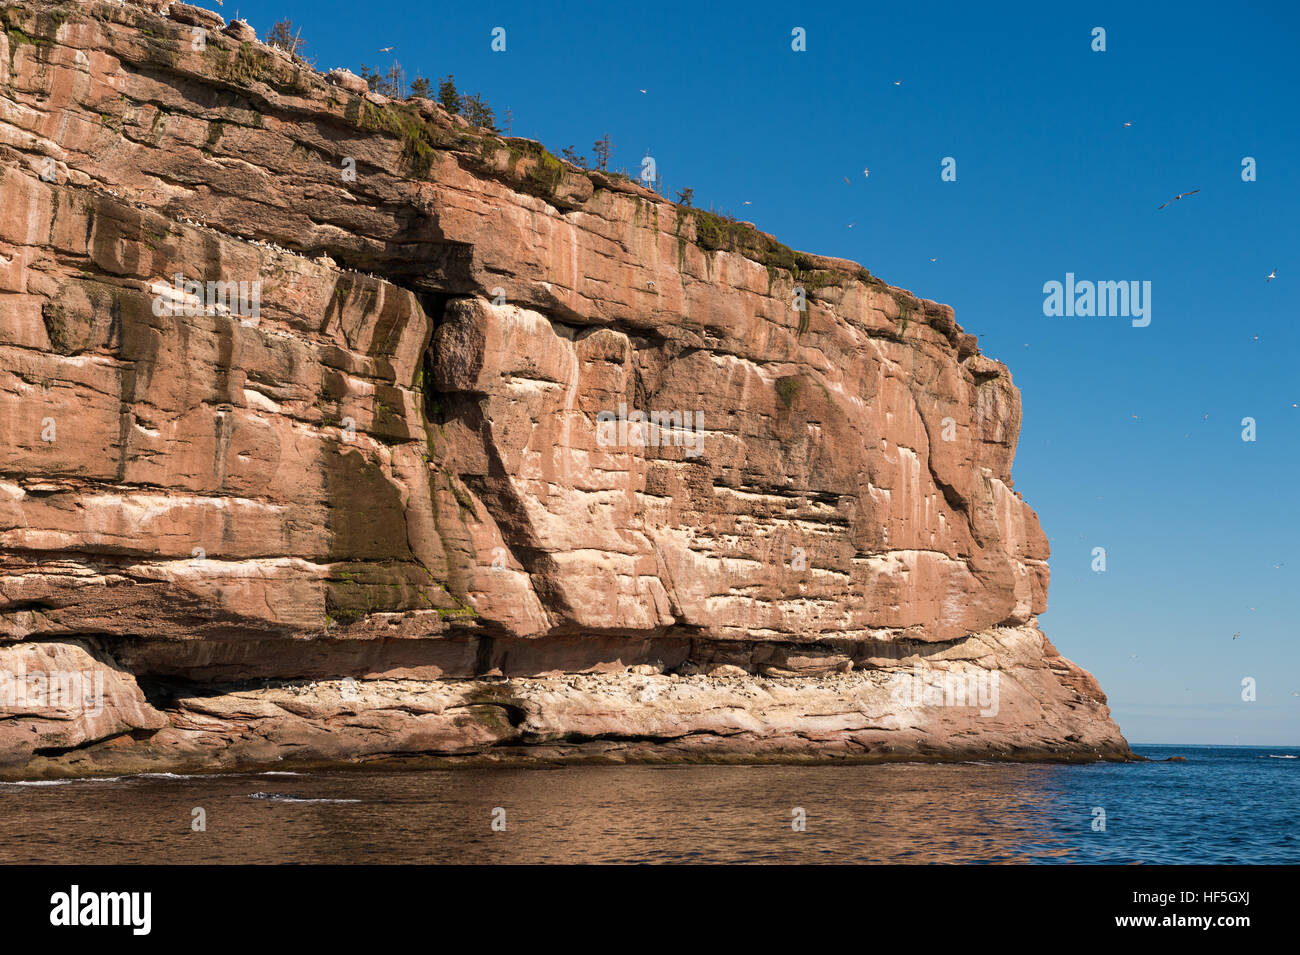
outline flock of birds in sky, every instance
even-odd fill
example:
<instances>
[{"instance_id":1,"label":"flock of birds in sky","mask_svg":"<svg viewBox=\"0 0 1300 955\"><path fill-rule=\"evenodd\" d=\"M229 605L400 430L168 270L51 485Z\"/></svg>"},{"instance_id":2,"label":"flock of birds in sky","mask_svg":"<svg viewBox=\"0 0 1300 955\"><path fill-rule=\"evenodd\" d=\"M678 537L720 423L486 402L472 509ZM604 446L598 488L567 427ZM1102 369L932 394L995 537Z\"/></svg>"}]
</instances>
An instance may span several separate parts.
<instances>
[{"instance_id":1,"label":"flock of birds in sky","mask_svg":"<svg viewBox=\"0 0 1300 955\"><path fill-rule=\"evenodd\" d=\"M1189 196L1195 196L1201 188L1195 188L1187 192L1181 192L1176 196L1156 206L1156 210L1164 209L1168 205L1175 203L1180 199L1185 199ZM1274 269L1263 281L1269 282L1278 277L1278 270ZM871 169L863 166L862 172L863 178L871 178ZM381 47L380 53L392 53L396 47ZM844 186L853 186L853 181L845 174L844 181ZM754 201L747 198L742 205L753 205ZM902 86L902 79L896 79L893 86ZM650 90L642 90L638 88L637 92L644 94L649 94ZM1125 129L1133 125L1131 121L1122 124ZM852 229L858 222L850 222L847 229ZM931 259L932 262L936 262L940 259ZM216 0L219 5L221 0Z\"/></svg>"},{"instance_id":2,"label":"flock of birds in sky","mask_svg":"<svg viewBox=\"0 0 1300 955\"><path fill-rule=\"evenodd\" d=\"M1158 212L1175 202L1196 195L1201 191L1199 187L1183 193L1177 194L1157 207ZM1265 278L1266 283L1270 282L1277 276L1277 270L1273 269ZM378 53L389 53L396 49L395 45L379 49ZM1129 128L1133 126L1132 121L1127 121L1122 124L1122 128ZM842 176L845 185L853 184L848 176ZM863 172L864 178L869 178L869 167L864 167ZM899 79L894 81L893 86L901 87L903 81ZM743 206L752 206L752 200L743 200ZM855 228L856 222L851 222L846 227L850 229ZM932 257L928 260L932 263L937 263L938 257ZM647 94L649 90L642 88L638 90L642 94ZM1027 343L1023 347L1029 347ZM1133 415L1134 419L1139 416ZM216 0L220 4L221 0Z\"/></svg>"}]
</instances>

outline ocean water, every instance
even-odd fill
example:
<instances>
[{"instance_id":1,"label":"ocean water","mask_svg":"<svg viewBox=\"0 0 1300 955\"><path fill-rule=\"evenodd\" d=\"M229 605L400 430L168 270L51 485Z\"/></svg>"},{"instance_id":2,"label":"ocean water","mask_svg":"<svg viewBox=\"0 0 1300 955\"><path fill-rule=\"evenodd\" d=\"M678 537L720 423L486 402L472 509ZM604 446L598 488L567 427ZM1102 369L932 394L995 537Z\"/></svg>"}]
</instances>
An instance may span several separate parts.
<instances>
[{"instance_id":1,"label":"ocean water","mask_svg":"<svg viewBox=\"0 0 1300 955\"><path fill-rule=\"evenodd\" d=\"M0 863L789 863L1300 863L1300 748L1138 746L1135 750L1153 759L1183 755L1187 762L1075 765L981 763L794 766L634 766L276 773L188 776L153 775L100 780L0 783ZM207 831L193 831L194 809L204 809ZM796 810L803 810L807 829L795 830Z\"/></svg>"}]
</instances>

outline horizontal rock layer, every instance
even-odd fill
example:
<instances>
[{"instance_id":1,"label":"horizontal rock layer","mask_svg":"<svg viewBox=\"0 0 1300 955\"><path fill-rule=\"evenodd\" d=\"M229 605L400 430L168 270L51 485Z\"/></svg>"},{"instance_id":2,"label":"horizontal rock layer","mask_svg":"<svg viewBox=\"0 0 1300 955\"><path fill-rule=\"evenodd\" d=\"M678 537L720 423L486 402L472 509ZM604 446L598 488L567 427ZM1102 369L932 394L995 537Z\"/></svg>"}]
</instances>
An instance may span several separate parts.
<instances>
[{"instance_id":1,"label":"horizontal rock layer","mask_svg":"<svg viewBox=\"0 0 1300 955\"><path fill-rule=\"evenodd\" d=\"M1047 540L1010 480L1021 400L1005 367L981 354L947 308L881 282L853 262L794 252L752 226L675 205L619 177L570 167L535 143L478 130L423 99L401 104L362 89L345 70L325 76L214 14L183 5L0 3L0 673L23 674L25 698L0 686L0 772L52 774L177 765L196 767L426 755L487 758L495 754L711 757L1127 756L1095 680L1059 656L1034 625L1048 593ZM895 690L922 673L950 680L1000 678L999 716L962 703L903 702ZM27 692L36 671L103 685L102 708Z\"/></svg>"}]
</instances>

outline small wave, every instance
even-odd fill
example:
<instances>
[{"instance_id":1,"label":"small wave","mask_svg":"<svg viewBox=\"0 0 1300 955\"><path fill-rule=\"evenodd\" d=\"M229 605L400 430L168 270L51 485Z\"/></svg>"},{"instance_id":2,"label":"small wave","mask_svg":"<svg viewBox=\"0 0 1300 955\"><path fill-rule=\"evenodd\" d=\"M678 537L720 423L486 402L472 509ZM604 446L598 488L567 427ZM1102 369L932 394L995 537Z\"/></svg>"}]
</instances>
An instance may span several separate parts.
<instances>
[{"instance_id":1,"label":"small wave","mask_svg":"<svg viewBox=\"0 0 1300 955\"><path fill-rule=\"evenodd\" d=\"M1300 758L1300 756L1292 755L1284 755L1268 754L1267 758L1284 759L1295 759Z\"/></svg>"},{"instance_id":2,"label":"small wave","mask_svg":"<svg viewBox=\"0 0 1300 955\"><path fill-rule=\"evenodd\" d=\"M137 780L181 780L218 778L223 775L233 774L179 774L164 772L149 772L120 776L97 777L93 776L47 780L12 781L0 784L1 785L32 786L50 786L80 783L129 782Z\"/></svg>"},{"instance_id":3,"label":"small wave","mask_svg":"<svg viewBox=\"0 0 1300 955\"><path fill-rule=\"evenodd\" d=\"M95 783L120 781L126 777L113 776L115 777L90 777L44 780L27 780L7 781L0 784L4 786L55 786L79 783Z\"/></svg>"},{"instance_id":4,"label":"small wave","mask_svg":"<svg viewBox=\"0 0 1300 955\"><path fill-rule=\"evenodd\" d=\"M254 799L268 799L278 803L360 803L361 799L318 799L311 796L297 796L280 793L250 793L247 798Z\"/></svg>"},{"instance_id":5,"label":"small wave","mask_svg":"<svg viewBox=\"0 0 1300 955\"><path fill-rule=\"evenodd\" d=\"M232 778L251 775L258 776L299 776L305 774L296 772L282 771L265 771L253 773L213 773L181 774L166 772L149 772L135 774L129 777L118 777L118 778L141 779L169 779L182 780Z\"/></svg>"},{"instance_id":6,"label":"small wave","mask_svg":"<svg viewBox=\"0 0 1300 955\"><path fill-rule=\"evenodd\" d=\"M253 773L212 773L182 774L167 772L152 772L138 773L125 776L112 776L98 777L92 776L43 780L22 780L0 781L0 788L7 786L35 787L58 786L80 783L101 783L158 780L209 780L231 778L242 776L281 776L290 777L308 775L304 773L285 771L265 771Z\"/></svg>"}]
</instances>

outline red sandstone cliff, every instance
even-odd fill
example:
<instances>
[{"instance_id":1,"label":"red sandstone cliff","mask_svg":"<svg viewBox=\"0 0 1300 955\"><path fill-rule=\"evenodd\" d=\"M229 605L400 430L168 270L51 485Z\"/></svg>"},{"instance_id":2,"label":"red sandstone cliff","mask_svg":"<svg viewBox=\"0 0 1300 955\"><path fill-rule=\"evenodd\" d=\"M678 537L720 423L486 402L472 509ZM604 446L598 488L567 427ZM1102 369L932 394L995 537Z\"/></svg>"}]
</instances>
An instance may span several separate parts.
<instances>
[{"instance_id":1,"label":"red sandstone cliff","mask_svg":"<svg viewBox=\"0 0 1300 955\"><path fill-rule=\"evenodd\" d=\"M679 207L626 181L569 167L532 142L478 131L426 101L402 104L365 91L351 74L321 75L218 16L183 4L0 3L0 546L0 736L0 774L25 775L413 756L594 755L616 758L1120 757L1129 753L1092 676L1059 656L1034 623L1047 598L1047 540L1010 481L1021 406L1009 374L956 325L950 309L885 285L852 262L794 252L752 228ZM185 295L190 281L261 283L257 311ZM623 408L693 417L640 443L607 417ZM100 688L99 696L39 698L33 673ZM996 705L945 698L934 687L988 688L995 678Z\"/></svg>"}]
</instances>

